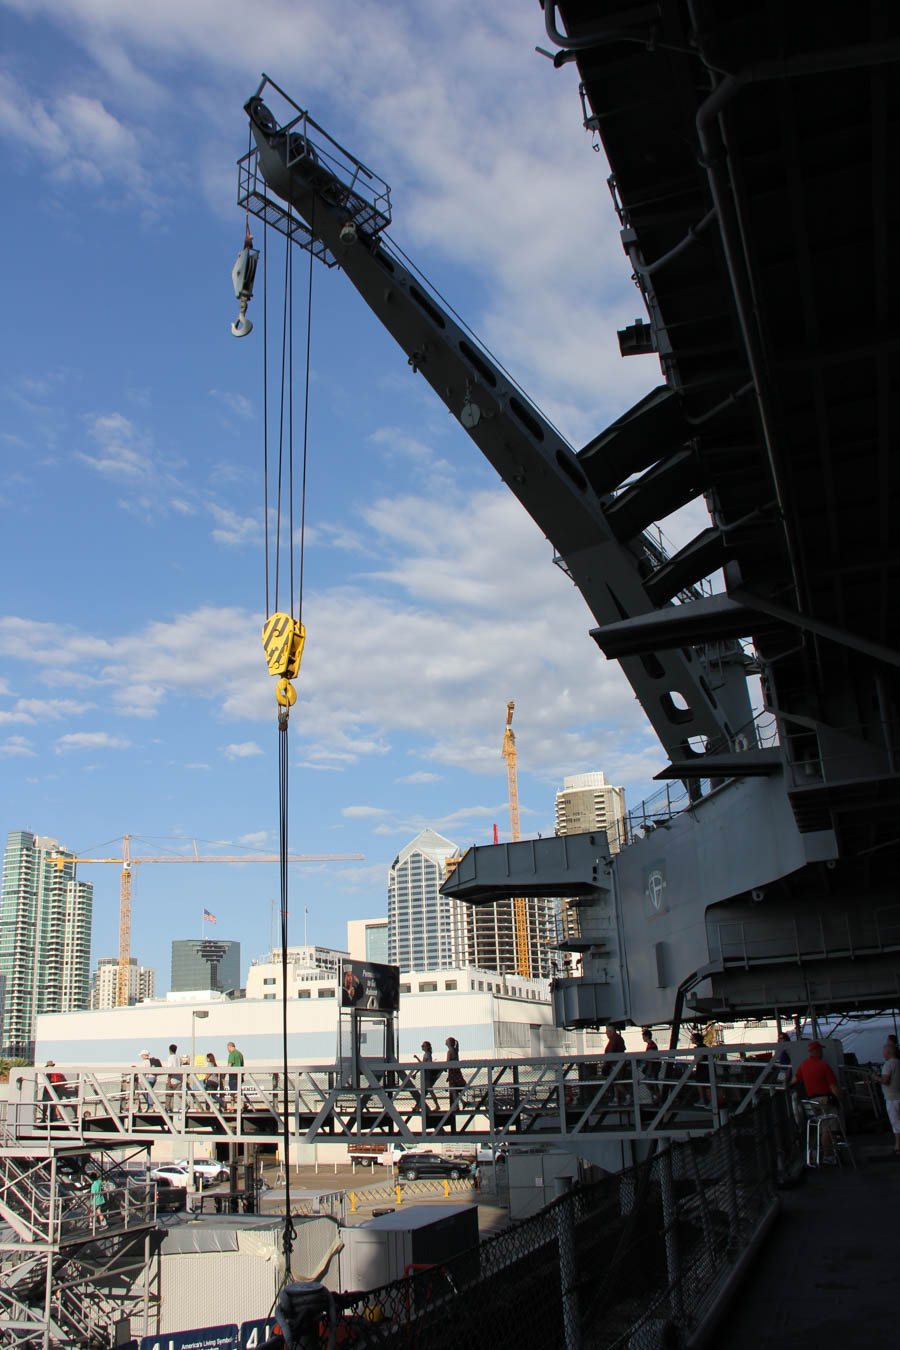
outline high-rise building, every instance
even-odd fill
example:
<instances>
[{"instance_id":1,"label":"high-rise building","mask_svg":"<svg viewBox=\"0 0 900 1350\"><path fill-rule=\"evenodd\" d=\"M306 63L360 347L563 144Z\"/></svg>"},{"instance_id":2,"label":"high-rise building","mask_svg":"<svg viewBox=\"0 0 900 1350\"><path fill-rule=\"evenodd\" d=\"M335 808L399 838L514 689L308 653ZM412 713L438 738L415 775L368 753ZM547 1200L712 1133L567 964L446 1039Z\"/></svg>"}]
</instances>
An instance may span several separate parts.
<instances>
[{"instance_id":1,"label":"high-rise building","mask_svg":"<svg viewBox=\"0 0 900 1350\"><path fill-rule=\"evenodd\" d=\"M117 1007L118 958L108 957L99 959L91 980L89 1005L92 1010L99 1010ZM153 999L155 992L155 969L139 966L136 957L131 957L129 962L128 983L128 1003L132 1005L140 1002L144 999Z\"/></svg>"},{"instance_id":2,"label":"high-rise building","mask_svg":"<svg viewBox=\"0 0 900 1350\"><path fill-rule=\"evenodd\" d=\"M459 856L457 846L431 829L425 829L400 851L390 867L388 885L388 962L405 970L429 971L466 965L466 906L456 899L440 896L439 889L446 876L448 860Z\"/></svg>"},{"instance_id":3,"label":"high-rise building","mask_svg":"<svg viewBox=\"0 0 900 1350\"><path fill-rule=\"evenodd\" d=\"M625 788L608 785L604 773L598 771L564 777L564 787L557 792L555 802L556 836L605 831L611 855L619 852L624 839ZM562 959L565 973L573 975L579 972L580 960L577 949L581 935L578 900L564 899L561 903L560 923L562 939Z\"/></svg>"},{"instance_id":4,"label":"high-rise building","mask_svg":"<svg viewBox=\"0 0 900 1350\"><path fill-rule=\"evenodd\" d=\"M563 788L557 792L555 802L555 835L560 836L604 830L607 835L610 853L615 854L620 850L623 838L625 807L625 787L608 785L602 771L565 776Z\"/></svg>"},{"instance_id":5,"label":"high-rise building","mask_svg":"<svg viewBox=\"0 0 900 1350\"><path fill-rule=\"evenodd\" d=\"M0 915L0 974L5 980L3 1047L7 1053L29 1056L33 1038L36 1014L74 1011L88 1007L93 885L75 879L75 855L60 847L57 839L15 830L8 835L4 861Z\"/></svg>"},{"instance_id":6,"label":"high-rise building","mask_svg":"<svg viewBox=\"0 0 900 1350\"><path fill-rule=\"evenodd\" d=\"M174 940L171 945L171 979L170 988L172 992L216 990L227 991L240 988L240 942L212 939Z\"/></svg>"},{"instance_id":7,"label":"high-rise building","mask_svg":"<svg viewBox=\"0 0 900 1350\"><path fill-rule=\"evenodd\" d=\"M439 894L439 887L459 860L460 850L452 842L427 828L399 853L390 869L388 896L388 961L404 970L426 971L471 965L487 972L514 973L518 969L513 900L501 900L494 904L475 907ZM526 901L528 921L528 956L531 977L544 979L553 973L551 950L557 938L557 900L531 897Z\"/></svg>"}]
</instances>

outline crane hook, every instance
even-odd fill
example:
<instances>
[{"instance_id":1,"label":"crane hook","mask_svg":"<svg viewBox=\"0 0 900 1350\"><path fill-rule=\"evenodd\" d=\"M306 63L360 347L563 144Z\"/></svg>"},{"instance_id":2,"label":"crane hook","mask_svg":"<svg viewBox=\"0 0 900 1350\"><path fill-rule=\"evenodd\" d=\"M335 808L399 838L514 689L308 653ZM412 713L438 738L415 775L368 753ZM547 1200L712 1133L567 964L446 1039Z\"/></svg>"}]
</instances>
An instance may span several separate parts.
<instances>
[{"instance_id":1,"label":"crane hook","mask_svg":"<svg viewBox=\"0 0 900 1350\"><path fill-rule=\"evenodd\" d=\"M252 330L253 324L246 316L247 306L252 297L253 287L259 255L258 251L253 249L253 242L248 223L245 234L244 246L238 256L232 271L232 279L236 298L239 302L239 318L231 324L231 333L237 337L247 336Z\"/></svg>"}]
</instances>

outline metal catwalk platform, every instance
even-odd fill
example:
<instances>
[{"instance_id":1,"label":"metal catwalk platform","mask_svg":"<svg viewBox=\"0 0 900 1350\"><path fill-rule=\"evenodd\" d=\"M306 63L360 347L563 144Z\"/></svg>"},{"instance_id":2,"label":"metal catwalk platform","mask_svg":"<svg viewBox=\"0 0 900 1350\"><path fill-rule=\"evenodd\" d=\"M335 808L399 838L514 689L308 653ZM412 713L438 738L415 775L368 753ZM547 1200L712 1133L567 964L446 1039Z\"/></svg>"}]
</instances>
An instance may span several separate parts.
<instances>
[{"instance_id":1,"label":"metal catwalk platform","mask_svg":"<svg viewBox=\"0 0 900 1350\"><path fill-rule=\"evenodd\" d=\"M334 1065L296 1067L288 1072L288 1131L299 1142L375 1137L441 1143L460 1140L569 1145L590 1140L661 1139L708 1133L779 1085L779 1071L772 1061L744 1058L754 1047L508 1061L468 1060L459 1064L463 1085L450 1086L440 1065L363 1062L357 1083L344 1081ZM184 1068L154 1077L135 1070L114 1071L84 1067L66 1068L66 1083L51 1083L43 1069L15 1071L10 1085L9 1126L14 1140L105 1145L149 1141L164 1136L220 1142L275 1142L282 1136L285 1090L279 1068L262 1065L208 1078Z\"/></svg>"},{"instance_id":2,"label":"metal catwalk platform","mask_svg":"<svg viewBox=\"0 0 900 1350\"><path fill-rule=\"evenodd\" d=\"M53 1138L18 1140L0 1118L0 1345L39 1347L109 1344L115 1325L127 1317L149 1330L151 1302L157 1295L152 1259L157 1247L155 1185L129 1175L122 1167L123 1140L117 1139L108 1145ZM93 1194L91 1183L99 1179L100 1194Z\"/></svg>"}]
</instances>

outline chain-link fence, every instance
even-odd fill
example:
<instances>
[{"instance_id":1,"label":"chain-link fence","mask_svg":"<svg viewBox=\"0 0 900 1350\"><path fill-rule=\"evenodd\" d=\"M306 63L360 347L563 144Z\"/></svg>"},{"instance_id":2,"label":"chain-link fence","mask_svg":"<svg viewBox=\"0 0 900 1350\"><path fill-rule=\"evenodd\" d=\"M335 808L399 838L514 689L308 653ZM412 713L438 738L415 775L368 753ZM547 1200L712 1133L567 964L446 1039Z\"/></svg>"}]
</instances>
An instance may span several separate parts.
<instances>
[{"instance_id":1,"label":"chain-link fence","mask_svg":"<svg viewBox=\"0 0 900 1350\"><path fill-rule=\"evenodd\" d=\"M345 1342L358 1345L419 1347L423 1350L455 1350L460 1345L514 1344L518 1350L546 1350L557 1345L568 1350L656 1350L684 1345L771 1207L779 1177L787 1173L798 1147L797 1129L784 1094L774 1094L709 1136L663 1145L641 1164L565 1194L537 1215L445 1264L435 1265L385 1287L362 1294L341 1297Z\"/></svg>"}]
</instances>

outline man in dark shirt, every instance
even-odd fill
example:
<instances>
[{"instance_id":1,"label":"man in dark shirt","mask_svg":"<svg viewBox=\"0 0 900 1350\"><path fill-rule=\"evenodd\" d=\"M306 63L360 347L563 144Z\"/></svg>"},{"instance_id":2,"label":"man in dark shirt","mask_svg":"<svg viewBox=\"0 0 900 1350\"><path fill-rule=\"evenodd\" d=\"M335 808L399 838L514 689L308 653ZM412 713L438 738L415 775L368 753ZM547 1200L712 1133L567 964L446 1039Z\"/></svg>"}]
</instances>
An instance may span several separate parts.
<instances>
[{"instance_id":1,"label":"man in dark shirt","mask_svg":"<svg viewBox=\"0 0 900 1350\"><path fill-rule=\"evenodd\" d=\"M603 1051L604 1055L615 1055L624 1054L626 1049L624 1040L615 1025L611 1024L606 1026L607 1043ZM627 1095L625 1087L616 1081L614 1091L616 1103L621 1104L626 1101ZM614 1080L618 1078L624 1067L622 1061L613 1067L611 1074Z\"/></svg>"}]
</instances>

